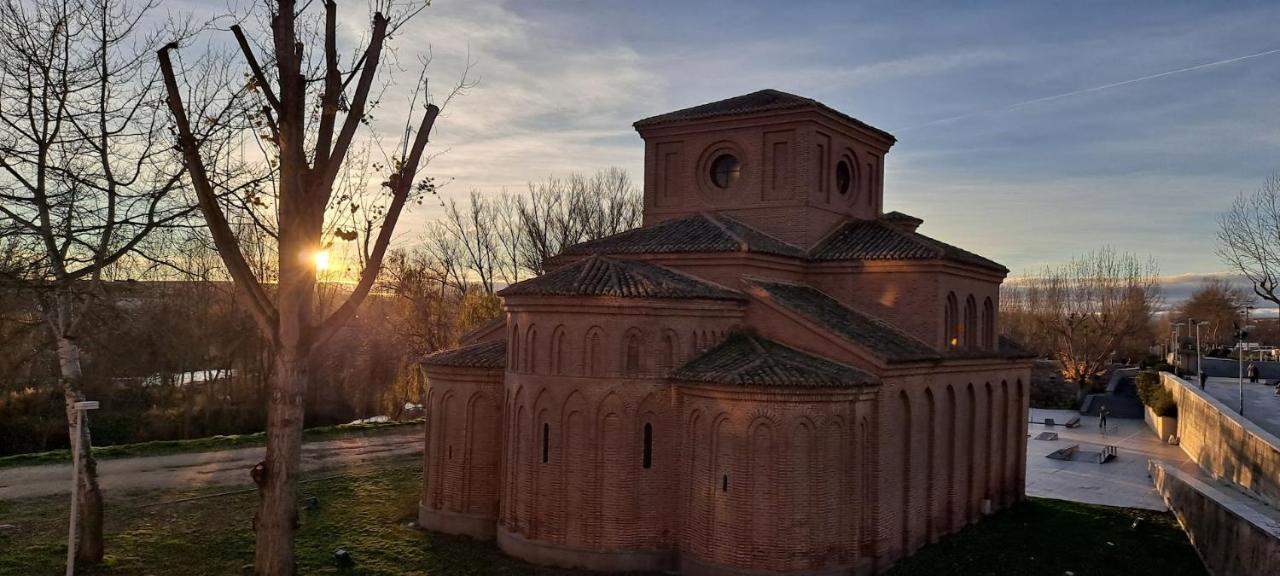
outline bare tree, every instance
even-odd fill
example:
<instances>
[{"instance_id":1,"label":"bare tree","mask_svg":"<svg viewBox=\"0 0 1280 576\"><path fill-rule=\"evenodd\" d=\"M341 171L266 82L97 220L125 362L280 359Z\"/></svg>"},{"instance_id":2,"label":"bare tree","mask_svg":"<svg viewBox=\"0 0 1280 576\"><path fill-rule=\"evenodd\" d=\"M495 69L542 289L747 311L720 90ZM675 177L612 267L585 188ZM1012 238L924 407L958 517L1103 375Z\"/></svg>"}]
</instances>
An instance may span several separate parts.
<instances>
[{"instance_id":1,"label":"bare tree","mask_svg":"<svg viewBox=\"0 0 1280 576\"><path fill-rule=\"evenodd\" d=\"M1280 173L1273 173L1254 194L1238 196L1230 209L1219 217L1217 253L1230 267L1244 275L1252 284L1254 293L1262 299L1280 305Z\"/></svg>"},{"instance_id":2,"label":"bare tree","mask_svg":"<svg viewBox=\"0 0 1280 576\"><path fill-rule=\"evenodd\" d=\"M185 225L192 208L182 198L181 163L164 134L154 47L155 33L185 39L195 30L188 24L162 24L149 31L147 23L156 21L154 2L128 3L115 0L7 0L0 4L0 232L35 257L7 281L33 295L56 349L70 435L79 435L84 472L76 491L82 517L75 552L81 562L96 563L103 557L102 504L87 426L77 430L74 403L83 399L80 338L83 317L99 298L103 277L126 261L148 262L161 256L145 253L144 241L162 231ZM211 102L197 96L198 109L205 117L218 117L234 110L234 101ZM211 134L199 129L193 137L208 141Z\"/></svg>"},{"instance_id":3,"label":"bare tree","mask_svg":"<svg viewBox=\"0 0 1280 576\"><path fill-rule=\"evenodd\" d=\"M297 493L305 396L312 379L313 355L350 320L375 283L395 227L406 203L416 194L430 191L428 179L415 183L432 127L441 108L421 100L424 110L416 130L407 130L395 157L385 164L389 173L383 183L390 195L378 232L351 293L326 316L316 309L317 272L312 259L323 247L326 213L358 129L367 122L376 78L391 34L425 6L378 1L366 44L350 63L339 60L336 2L298 5L292 0L279 0L268 7L271 71L262 66L248 37L239 26L231 27L250 69L253 87L265 102L263 114L274 171L274 204L277 276L274 298L253 271L207 176L207 160L193 131L171 61L172 43L159 52L170 108L198 204L227 271L246 298L257 326L276 353L268 412L266 460L253 470L261 497L255 519L256 542L255 571L261 576L294 574L294 539L297 523ZM320 31L309 51L308 17L319 21ZM318 98L318 119L307 108L311 96ZM426 93L424 80L416 93Z\"/></svg>"},{"instance_id":4,"label":"bare tree","mask_svg":"<svg viewBox=\"0 0 1280 576\"><path fill-rule=\"evenodd\" d=\"M452 199L445 203L444 229L449 233L448 240L455 247L453 251L459 256L463 267L472 273L487 293L493 293L496 288L496 282L502 268L501 255L502 240L499 235L499 221L496 204L482 195L478 190L473 190L464 209L459 209L458 203Z\"/></svg>"},{"instance_id":5,"label":"bare tree","mask_svg":"<svg viewBox=\"0 0 1280 576\"><path fill-rule=\"evenodd\" d=\"M520 266L536 275L543 274L546 260L573 244L609 236L639 226L642 213L642 197L631 181L627 172L619 168L609 168L587 176L573 173L564 178L550 177L542 182L529 184L529 195L516 198L515 206L520 218L522 229L519 239L518 257Z\"/></svg>"},{"instance_id":6,"label":"bare tree","mask_svg":"<svg viewBox=\"0 0 1280 576\"><path fill-rule=\"evenodd\" d=\"M1228 344L1232 341L1234 331L1237 326L1242 325L1243 315L1243 308L1251 303L1253 298L1242 290L1222 278L1213 277L1205 280L1199 288L1186 300L1180 304L1175 312L1173 320L1178 321L1193 320L1201 322L1201 337L1205 347L1215 347Z\"/></svg>"},{"instance_id":7,"label":"bare tree","mask_svg":"<svg viewBox=\"0 0 1280 576\"><path fill-rule=\"evenodd\" d=\"M1114 355L1134 339L1155 341L1151 326L1152 311L1159 298L1156 266L1154 261L1104 248L1057 267L1046 267L1038 273L1006 284L1002 296L1001 323L1005 330L1025 345L1058 361L1065 377L1078 382L1082 396L1091 379L1103 374Z\"/></svg>"}]
</instances>

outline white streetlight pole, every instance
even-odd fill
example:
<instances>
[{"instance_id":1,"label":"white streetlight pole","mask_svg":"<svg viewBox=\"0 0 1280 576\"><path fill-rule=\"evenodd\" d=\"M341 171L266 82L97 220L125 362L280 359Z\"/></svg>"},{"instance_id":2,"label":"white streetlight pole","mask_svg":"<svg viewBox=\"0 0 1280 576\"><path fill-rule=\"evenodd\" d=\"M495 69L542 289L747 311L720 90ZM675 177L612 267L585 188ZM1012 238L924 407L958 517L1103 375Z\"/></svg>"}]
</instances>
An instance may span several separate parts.
<instances>
[{"instance_id":1,"label":"white streetlight pole","mask_svg":"<svg viewBox=\"0 0 1280 576\"><path fill-rule=\"evenodd\" d=\"M78 484L80 472L80 449L85 410L99 409L99 401L80 401L73 404L76 415L76 421L74 434L72 441L73 471L71 489L71 506L68 536L68 546L66 568L66 576L73 576L75 571L74 565L76 551L78 547L77 537L78 507Z\"/></svg>"}]
</instances>

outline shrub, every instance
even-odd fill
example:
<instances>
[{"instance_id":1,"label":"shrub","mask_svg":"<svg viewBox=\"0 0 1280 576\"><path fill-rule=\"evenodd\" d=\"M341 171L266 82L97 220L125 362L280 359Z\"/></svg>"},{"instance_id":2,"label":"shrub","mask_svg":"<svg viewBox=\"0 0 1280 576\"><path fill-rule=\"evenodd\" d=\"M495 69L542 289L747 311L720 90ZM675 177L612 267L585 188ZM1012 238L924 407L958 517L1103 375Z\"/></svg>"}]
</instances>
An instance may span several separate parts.
<instances>
[{"instance_id":1,"label":"shrub","mask_svg":"<svg viewBox=\"0 0 1280 576\"><path fill-rule=\"evenodd\" d=\"M1157 371L1149 368L1138 373L1136 380L1138 396L1144 405L1151 408L1157 416L1177 417L1177 405L1171 393L1165 388Z\"/></svg>"}]
</instances>

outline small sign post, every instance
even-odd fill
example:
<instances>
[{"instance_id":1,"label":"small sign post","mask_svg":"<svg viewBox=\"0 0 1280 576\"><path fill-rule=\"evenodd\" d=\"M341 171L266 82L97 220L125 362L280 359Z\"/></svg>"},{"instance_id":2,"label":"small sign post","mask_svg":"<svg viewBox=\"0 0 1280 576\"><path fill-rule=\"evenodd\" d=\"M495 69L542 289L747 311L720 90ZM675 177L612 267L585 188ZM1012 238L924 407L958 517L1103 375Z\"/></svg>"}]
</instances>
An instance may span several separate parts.
<instances>
[{"instance_id":1,"label":"small sign post","mask_svg":"<svg viewBox=\"0 0 1280 576\"><path fill-rule=\"evenodd\" d=\"M71 489L71 504L66 571L66 576L74 576L74 569L75 556L78 546L77 538L78 508L78 485L80 470L80 446L84 421L84 411L89 410L95 410L99 408L99 401L80 401L73 404L76 414L76 423L72 440L73 471Z\"/></svg>"}]
</instances>

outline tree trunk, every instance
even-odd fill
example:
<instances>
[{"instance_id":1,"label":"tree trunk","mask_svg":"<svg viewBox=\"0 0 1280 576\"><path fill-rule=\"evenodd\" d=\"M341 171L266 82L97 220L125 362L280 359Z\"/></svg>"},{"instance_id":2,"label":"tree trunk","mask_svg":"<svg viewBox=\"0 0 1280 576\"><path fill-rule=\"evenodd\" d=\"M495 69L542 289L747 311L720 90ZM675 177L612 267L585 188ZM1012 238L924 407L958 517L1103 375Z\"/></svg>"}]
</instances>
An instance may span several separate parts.
<instances>
[{"instance_id":1,"label":"tree trunk","mask_svg":"<svg viewBox=\"0 0 1280 576\"><path fill-rule=\"evenodd\" d=\"M78 564L97 564L102 561L104 553L103 530L103 500L97 477L96 464L91 454L91 440L88 423L89 415L85 414L81 421L85 424L77 429L77 416L74 404L85 399L80 387L82 375L79 346L70 338L62 334L56 341L64 396L64 402L70 441L74 449L76 433L80 435L79 456L82 468L75 496L78 501L78 526L76 558Z\"/></svg>"},{"instance_id":2,"label":"tree trunk","mask_svg":"<svg viewBox=\"0 0 1280 576\"><path fill-rule=\"evenodd\" d=\"M307 352L285 346L278 355L275 366L268 411L265 475L258 480L260 500L255 520L256 545L255 572L258 576L288 576L294 573L294 537L298 524L297 499L296 489L300 468L303 419L303 399L311 376L307 364Z\"/></svg>"}]
</instances>

